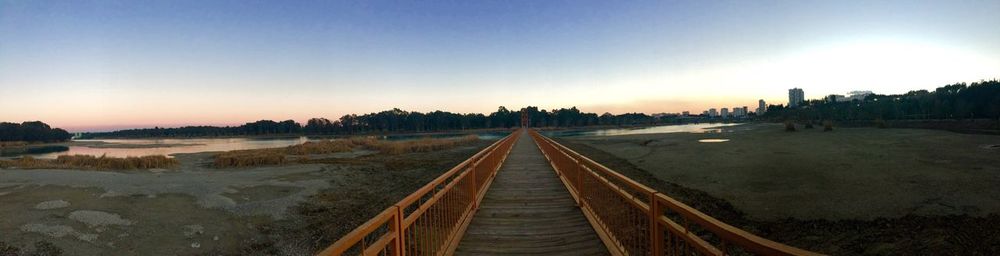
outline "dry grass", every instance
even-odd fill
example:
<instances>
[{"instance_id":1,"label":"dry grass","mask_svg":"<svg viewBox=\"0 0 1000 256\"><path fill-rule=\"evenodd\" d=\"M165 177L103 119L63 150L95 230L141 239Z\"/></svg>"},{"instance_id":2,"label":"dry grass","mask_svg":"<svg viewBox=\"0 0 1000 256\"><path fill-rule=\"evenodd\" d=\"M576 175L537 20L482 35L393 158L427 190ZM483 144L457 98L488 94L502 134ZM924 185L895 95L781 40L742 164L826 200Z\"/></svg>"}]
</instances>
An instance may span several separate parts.
<instances>
[{"instance_id":1,"label":"dry grass","mask_svg":"<svg viewBox=\"0 0 1000 256\"><path fill-rule=\"evenodd\" d=\"M446 149L480 140L477 135L468 135L456 138L430 138L402 141L389 141L379 140L373 137L355 137L343 139L311 142L280 148L241 150L220 153L215 156L213 165L217 168L244 167L278 165L289 162L285 155L302 155L325 154L351 151L355 148L365 148L378 151L384 154L399 154L419 152L428 152ZM298 162L310 162L305 159Z\"/></svg>"},{"instance_id":2,"label":"dry grass","mask_svg":"<svg viewBox=\"0 0 1000 256\"><path fill-rule=\"evenodd\" d=\"M386 154L399 154L419 152L428 152L452 148L457 146L471 143L479 140L479 137L475 135L467 135L462 137L454 138L434 139L430 138L401 141L380 141L379 142L368 146L373 149L374 149Z\"/></svg>"},{"instance_id":3,"label":"dry grass","mask_svg":"<svg viewBox=\"0 0 1000 256\"><path fill-rule=\"evenodd\" d=\"M179 164L178 160L161 155L153 155L138 157L127 157L123 158L102 156L98 157L89 155L62 155L54 159L38 159L28 156L11 160L4 160L0 161L0 167L7 168L12 167L28 169L41 169L45 168L60 169L95 169L124 170L145 169L170 168Z\"/></svg>"},{"instance_id":4,"label":"dry grass","mask_svg":"<svg viewBox=\"0 0 1000 256\"><path fill-rule=\"evenodd\" d=\"M286 155L299 155L326 154L351 151L357 145L353 139L341 140L310 141L302 144L290 146L282 148L272 148L230 151L217 154L214 158L213 166L217 168L242 167L273 165L283 164L287 162Z\"/></svg>"},{"instance_id":5,"label":"dry grass","mask_svg":"<svg viewBox=\"0 0 1000 256\"><path fill-rule=\"evenodd\" d=\"M278 165L286 162L285 154L281 150L273 149L257 149L253 150L239 150L220 153L215 156L213 165L217 168L240 167L245 167L271 165Z\"/></svg>"},{"instance_id":6,"label":"dry grass","mask_svg":"<svg viewBox=\"0 0 1000 256\"><path fill-rule=\"evenodd\" d=\"M318 141L314 142L310 141L305 143L284 148L285 154L292 155L326 154L351 151L354 145L351 140L327 140L323 141Z\"/></svg>"}]
</instances>

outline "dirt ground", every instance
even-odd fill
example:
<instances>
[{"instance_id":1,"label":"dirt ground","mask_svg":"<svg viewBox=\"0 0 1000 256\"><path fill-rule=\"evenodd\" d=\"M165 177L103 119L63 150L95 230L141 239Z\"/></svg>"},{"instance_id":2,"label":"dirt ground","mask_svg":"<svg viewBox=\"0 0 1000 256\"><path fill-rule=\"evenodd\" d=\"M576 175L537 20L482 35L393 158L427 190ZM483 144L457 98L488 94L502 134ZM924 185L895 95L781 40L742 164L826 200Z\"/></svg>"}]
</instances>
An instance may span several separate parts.
<instances>
[{"instance_id":1,"label":"dirt ground","mask_svg":"<svg viewBox=\"0 0 1000 256\"><path fill-rule=\"evenodd\" d=\"M959 134L945 131L896 129L853 128L822 132L822 128L784 132L781 125L755 124L735 127L726 132L714 134L694 134L684 133L559 139L571 148L724 221L771 239L812 250L836 255L927 254L996 254L1000 249L1000 187L995 186L1000 179L1000 151L990 146L1000 144L999 136ZM720 143L699 143L699 139L731 139Z\"/></svg>"},{"instance_id":2,"label":"dirt ground","mask_svg":"<svg viewBox=\"0 0 1000 256\"><path fill-rule=\"evenodd\" d=\"M343 153L310 157L310 163L256 168L216 169L209 167L211 153L182 154L177 156L182 165L174 170L127 171L35 170L0 169L0 235L0 255L25 255L50 253L70 255L311 255L390 205L487 145L491 141L482 141L471 145L435 152L387 155L364 152Z\"/></svg>"}]
</instances>

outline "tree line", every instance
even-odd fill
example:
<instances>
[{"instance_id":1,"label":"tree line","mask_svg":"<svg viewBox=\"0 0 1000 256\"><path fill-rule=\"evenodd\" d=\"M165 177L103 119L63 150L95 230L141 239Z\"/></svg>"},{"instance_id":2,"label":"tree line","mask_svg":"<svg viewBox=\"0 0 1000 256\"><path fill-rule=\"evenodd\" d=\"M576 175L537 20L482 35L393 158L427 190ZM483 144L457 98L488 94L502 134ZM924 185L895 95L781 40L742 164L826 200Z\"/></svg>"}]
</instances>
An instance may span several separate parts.
<instances>
[{"instance_id":1,"label":"tree line","mask_svg":"<svg viewBox=\"0 0 1000 256\"><path fill-rule=\"evenodd\" d=\"M0 122L0 141L8 142L11 141L36 142L58 142L67 141L72 138L71 134L64 130L59 128L51 128L49 125L39 121L29 121L20 123Z\"/></svg>"},{"instance_id":2,"label":"tree line","mask_svg":"<svg viewBox=\"0 0 1000 256\"><path fill-rule=\"evenodd\" d=\"M937 88L933 91L923 90L910 91L904 94L884 95L874 94L866 96L863 100L839 101L829 99L815 100L808 101L797 107L787 107L780 105L771 105L762 118L773 121L794 120L838 120L842 121L865 120L940 119L1000 119L1000 80L990 80L970 83L957 83Z\"/></svg>"},{"instance_id":3,"label":"tree line","mask_svg":"<svg viewBox=\"0 0 1000 256\"><path fill-rule=\"evenodd\" d=\"M528 113L530 127L571 127L595 125L634 125L659 123L660 119L641 113L629 113L617 115L606 113L600 115L582 112L575 107L549 110L541 110L537 107L529 107L514 111L502 106L496 111L488 114L470 113L465 114L442 111L435 111L426 113L406 111L397 108L379 112L360 115L352 114L343 116L335 120L324 118L311 118L303 125L291 120L280 121L262 120L238 126L217 127L213 126L191 126L175 128L147 128L83 134L89 138L187 137L301 134L336 135L403 132L430 132L475 129L508 128L521 126L521 112Z\"/></svg>"}]
</instances>

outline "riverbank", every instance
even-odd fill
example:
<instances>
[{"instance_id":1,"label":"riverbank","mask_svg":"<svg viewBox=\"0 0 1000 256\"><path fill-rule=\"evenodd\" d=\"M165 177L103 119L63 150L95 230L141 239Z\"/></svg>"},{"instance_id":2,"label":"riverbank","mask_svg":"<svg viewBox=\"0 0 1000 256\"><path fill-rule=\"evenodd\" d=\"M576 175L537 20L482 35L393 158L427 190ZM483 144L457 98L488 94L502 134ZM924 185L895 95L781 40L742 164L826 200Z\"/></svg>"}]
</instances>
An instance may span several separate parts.
<instances>
[{"instance_id":1,"label":"riverbank","mask_svg":"<svg viewBox=\"0 0 1000 256\"><path fill-rule=\"evenodd\" d=\"M250 168L217 169L210 167L214 153L177 154L180 166L169 172L152 171L134 172L59 170L0 170L0 216L6 220L0 224L0 243L20 248L25 253L40 250L61 250L66 255L202 255L259 253L285 255L309 255L331 243L342 235L492 142L482 141L445 150L392 155L370 152L311 159L309 163Z\"/></svg>"},{"instance_id":2,"label":"riverbank","mask_svg":"<svg viewBox=\"0 0 1000 256\"><path fill-rule=\"evenodd\" d=\"M559 139L568 146L602 163L724 221L765 237L809 249L832 254L931 253L962 253L994 254L1000 247L995 224L1000 222L1000 189L993 185L1000 181L1000 151L989 146L1000 144L999 136L973 135L931 130L855 128L835 128L833 132L822 132L822 128L785 132L779 124L750 124L719 133L707 134L677 133ZM721 143L698 143L699 138L730 139Z\"/></svg>"}]
</instances>

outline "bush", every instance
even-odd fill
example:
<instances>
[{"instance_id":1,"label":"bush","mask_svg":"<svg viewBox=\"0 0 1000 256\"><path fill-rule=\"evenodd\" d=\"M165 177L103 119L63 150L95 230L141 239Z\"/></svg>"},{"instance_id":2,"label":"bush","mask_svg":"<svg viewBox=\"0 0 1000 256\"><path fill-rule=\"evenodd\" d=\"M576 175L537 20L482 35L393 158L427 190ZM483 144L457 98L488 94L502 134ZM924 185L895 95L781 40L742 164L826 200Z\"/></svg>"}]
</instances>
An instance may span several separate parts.
<instances>
[{"instance_id":1,"label":"bush","mask_svg":"<svg viewBox=\"0 0 1000 256\"><path fill-rule=\"evenodd\" d=\"M805 129L812 129L814 128L812 123L813 122L810 121L806 122L805 127Z\"/></svg>"},{"instance_id":2,"label":"bush","mask_svg":"<svg viewBox=\"0 0 1000 256\"><path fill-rule=\"evenodd\" d=\"M823 121L824 131L833 131L833 122L829 120Z\"/></svg>"},{"instance_id":3,"label":"bush","mask_svg":"<svg viewBox=\"0 0 1000 256\"><path fill-rule=\"evenodd\" d=\"M785 131L788 132L792 132L796 131L796 129L794 123L790 121L785 121L784 123L785 127Z\"/></svg>"}]
</instances>

